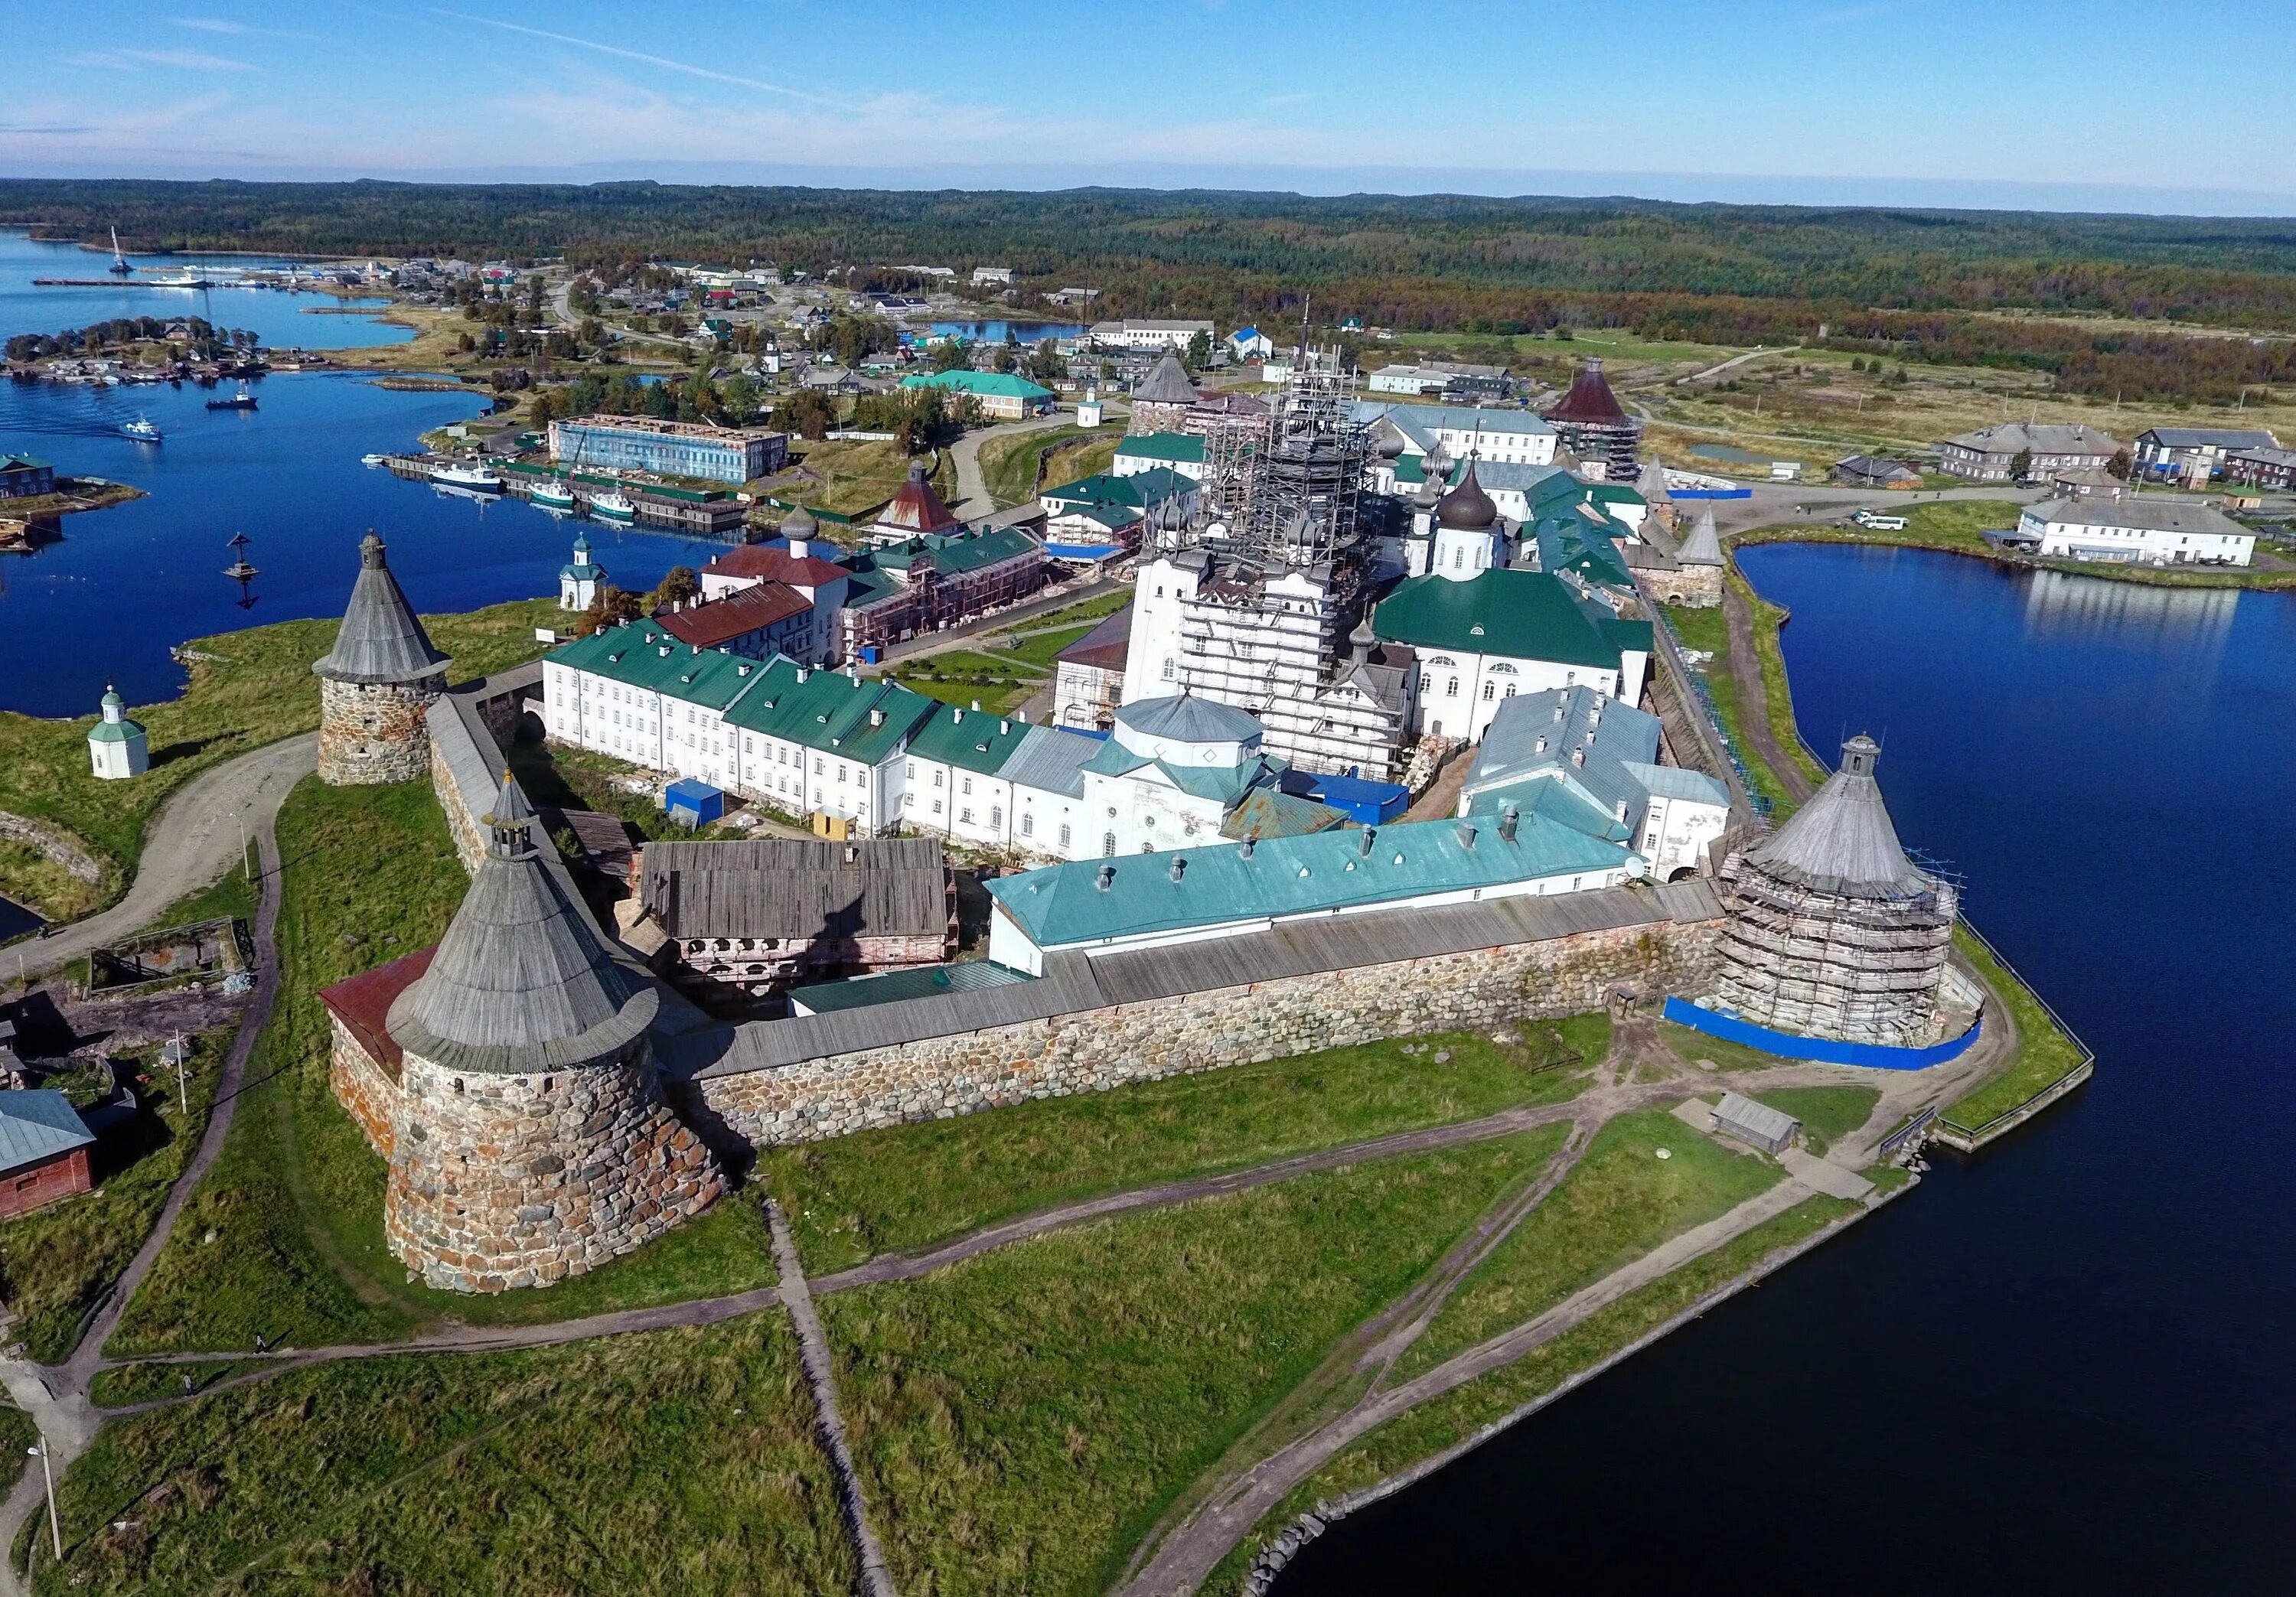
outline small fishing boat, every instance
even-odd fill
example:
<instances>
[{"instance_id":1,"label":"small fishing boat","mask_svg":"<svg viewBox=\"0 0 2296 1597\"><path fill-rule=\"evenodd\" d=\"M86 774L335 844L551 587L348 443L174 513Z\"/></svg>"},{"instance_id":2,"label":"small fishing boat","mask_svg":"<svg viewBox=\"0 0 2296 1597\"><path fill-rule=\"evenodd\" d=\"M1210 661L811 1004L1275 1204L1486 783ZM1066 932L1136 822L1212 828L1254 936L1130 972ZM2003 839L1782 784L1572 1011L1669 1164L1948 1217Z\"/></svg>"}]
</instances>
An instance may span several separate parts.
<instances>
[{"instance_id":1,"label":"small fishing boat","mask_svg":"<svg viewBox=\"0 0 2296 1597\"><path fill-rule=\"evenodd\" d=\"M530 501L538 507L553 510L570 511L576 507L577 497L563 482L554 481L535 485L530 493Z\"/></svg>"},{"instance_id":2,"label":"small fishing boat","mask_svg":"<svg viewBox=\"0 0 2296 1597\"><path fill-rule=\"evenodd\" d=\"M388 455L379 453L370 453L361 456L361 463L365 466L372 468L387 464Z\"/></svg>"},{"instance_id":3,"label":"small fishing boat","mask_svg":"<svg viewBox=\"0 0 2296 1597\"><path fill-rule=\"evenodd\" d=\"M164 435L159 427L146 417L139 415L136 419L121 425L119 430L122 436L136 442L156 444L161 442Z\"/></svg>"},{"instance_id":4,"label":"small fishing boat","mask_svg":"<svg viewBox=\"0 0 2296 1597\"><path fill-rule=\"evenodd\" d=\"M616 490L589 499L588 505L592 514L605 520L626 523L635 520L635 504Z\"/></svg>"},{"instance_id":5,"label":"small fishing boat","mask_svg":"<svg viewBox=\"0 0 2296 1597\"><path fill-rule=\"evenodd\" d=\"M483 493L500 493L504 486L499 476L475 463L452 463L432 467L429 479L436 486Z\"/></svg>"},{"instance_id":6,"label":"small fishing boat","mask_svg":"<svg viewBox=\"0 0 2296 1597\"><path fill-rule=\"evenodd\" d=\"M228 397L212 398L206 401L206 408L211 411L226 410L254 410L258 408L258 400L242 381L239 385L235 393Z\"/></svg>"}]
</instances>

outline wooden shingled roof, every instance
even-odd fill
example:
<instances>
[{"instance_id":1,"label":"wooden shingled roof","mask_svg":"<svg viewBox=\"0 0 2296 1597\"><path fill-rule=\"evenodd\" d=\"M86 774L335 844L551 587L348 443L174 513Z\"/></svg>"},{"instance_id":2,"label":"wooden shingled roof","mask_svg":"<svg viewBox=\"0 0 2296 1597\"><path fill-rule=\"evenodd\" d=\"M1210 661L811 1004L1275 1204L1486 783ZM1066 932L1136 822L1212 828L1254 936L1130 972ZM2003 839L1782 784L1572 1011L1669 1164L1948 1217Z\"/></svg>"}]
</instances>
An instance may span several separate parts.
<instances>
[{"instance_id":1,"label":"wooden shingled roof","mask_svg":"<svg viewBox=\"0 0 2296 1597\"><path fill-rule=\"evenodd\" d=\"M639 889L643 905L671 938L778 938L808 941L822 938L944 936L948 927L950 880L940 842L931 839L892 839L835 842L776 839L718 841L655 841L644 847Z\"/></svg>"}]
</instances>

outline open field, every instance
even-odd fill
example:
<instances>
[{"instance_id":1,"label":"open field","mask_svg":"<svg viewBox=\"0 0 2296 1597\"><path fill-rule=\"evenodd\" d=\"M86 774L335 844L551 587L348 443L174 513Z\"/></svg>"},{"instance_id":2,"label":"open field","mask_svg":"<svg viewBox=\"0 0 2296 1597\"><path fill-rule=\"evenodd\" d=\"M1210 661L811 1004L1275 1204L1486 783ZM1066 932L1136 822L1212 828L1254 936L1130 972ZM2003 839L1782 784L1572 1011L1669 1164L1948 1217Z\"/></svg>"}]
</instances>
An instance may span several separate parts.
<instances>
[{"instance_id":1,"label":"open field","mask_svg":"<svg viewBox=\"0 0 2296 1597\"><path fill-rule=\"evenodd\" d=\"M769 491L777 496L849 516L873 511L894 495L906 480L912 460L895 441L819 442L803 444L792 461L804 470L775 479ZM929 479L945 501L955 494L954 477L943 458L915 457L928 467Z\"/></svg>"},{"instance_id":2,"label":"open field","mask_svg":"<svg viewBox=\"0 0 2296 1597\"><path fill-rule=\"evenodd\" d=\"M1129 1085L1113 1092L1037 1101L981 1115L924 1121L763 1154L757 1175L784 1207L810 1273L829 1273L882 1251L911 1249L1060 1202L1234 1168L1406 1130L1476 1118L1517 1105L1556 1102L1584 1088L1586 1071L1567 1059L1598 1060L1608 1047L1609 1017L1598 1011L1558 1023L1525 1023L1530 1045L1497 1044L1480 1033L1428 1036L1424 1051L1406 1055L1398 1043L1368 1044Z\"/></svg>"},{"instance_id":3,"label":"open field","mask_svg":"<svg viewBox=\"0 0 2296 1597\"><path fill-rule=\"evenodd\" d=\"M765 1285L775 1276L758 1208L735 1195L650 1248L546 1291L471 1298L413 1284L383 1244L381 1210L385 1169L328 1089L329 1028L318 988L425 946L440 934L468 885L428 784L333 790L309 778L289 800L278 823L285 885L279 929L283 981L277 1006L250 1069L250 1084L222 1157L201 1186L112 1341L115 1353L251 1347L256 1334L307 1347L340 1339L385 1339L450 1314L469 1323L515 1324Z\"/></svg>"},{"instance_id":4,"label":"open field","mask_svg":"<svg viewBox=\"0 0 2296 1597\"><path fill-rule=\"evenodd\" d=\"M48 1563L42 1525L37 1592L46 1594L224 1590L250 1593L469 1592L758 1593L797 1597L849 1589L853 1565L785 1321L772 1313L705 1330L633 1335L566 1348L462 1356L382 1358L301 1372L113 1424L59 1485L68 1560L62 1569Z\"/></svg>"},{"instance_id":5,"label":"open field","mask_svg":"<svg viewBox=\"0 0 2296 1597\"><path fill-rule=\"evenodd\" d=\"M1781 1180L1784 1171L1772 1162L1697 1134L1663 1110L1647 1110L1609 1120L1564 1181L1464 1283L1398 1365L1399 1376L1417 1373L1517 1323L1529 1320L1674 1236L1716 1217Z\"/></svg>"},{"instance_id":6,"label":"open field","mask_svg":"<svg viewBox=\"0 0 2296 1597\"><path fill-rule=\"evenodd\" d=\"M148 728L152 758L150 774L133 782L98 781L89 772L85 736L94 717L56 721L0 711L0 809L33 817L78 838L106 867L105 880L79 913L116 897L132 872L148 819L177 788L209 766L317 726L320 694L309 665L331 648L339 621L325 618L274 624L190 642L189 682L181 696L127 711ZM424 618L436 645L451 655L454 680L473 678L535 658L545 648L532 638L535 628L562 618L554 599L515 602L463 614ZM39 892L57 890L51 876L34 871L20 880L9 870L12 855L0 850L0 892L45 909Z\"/></svg>"},{"instance_id":7,"label":"open field","mask_svg":"<svg viewBox=\"0 0 2296 1597\"><path fill-rule=\"evenodd\" d=\"M856 1454L901 1590L1098 1593L1169 1497L1212 1461L1248 1423L1316 1365L1333 1339L1407 1286L1500 1191L1539 1168L1531 1134L1431 1155L1396 1159L1304 1176L1254 1191L1050 1235L910 1282L838 1294L822 1301Z\"/></svg>"}]
</instances>

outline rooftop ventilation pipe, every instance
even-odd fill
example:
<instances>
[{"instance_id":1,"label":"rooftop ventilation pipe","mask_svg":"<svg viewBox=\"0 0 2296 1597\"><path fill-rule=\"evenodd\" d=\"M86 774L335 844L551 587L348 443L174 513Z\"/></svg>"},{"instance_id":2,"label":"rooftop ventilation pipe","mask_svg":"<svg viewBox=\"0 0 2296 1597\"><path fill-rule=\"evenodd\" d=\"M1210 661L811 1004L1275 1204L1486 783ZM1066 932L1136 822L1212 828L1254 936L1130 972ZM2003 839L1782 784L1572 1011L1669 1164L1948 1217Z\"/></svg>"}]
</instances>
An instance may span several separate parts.
<instances>
[{"instance_id":1,"label":"rooftop ventilation pipe","mask_svg":"<svg viewBox=\"0 0 2296 1597\"><path fill-rule=\"evenodd\" d=\"M1182 881L1185 872L1186 862L1185 856L1176 856L1172 862L1169 872L1171 880L1176 884Z\"/></svg>"},{"instance_id":2,"label":"rooftop ventilation pipe","mask_svg":"<svg viewBox=\"0 0 2296 1597\"><path fill-rule=\"evenodd\" d=\"M1583 767L1585 763L1585 749L1582 748L1572 751L1570 758L1574 767Z\"/></svg>"},{"instance_id":3,"label":"rooftop ventilation pipe","mask_svg":"<svg viewBox=\"0 0 2296 1597\"><path fill-rule=\"evenodd\" d=\"M1457 838L1461 847L1464 849L1472 851L1474 846L1477 829L1472 824L1463 823L1457 827Z\"/></svg>"},{"instance_id":4,"label":"rooftop ventilation pipe","mask_svg":"<svg viewBox=\"0 0 2296 1597\"><path fill-rule=\"evenodd\" d=\"M1242 841L1239 852L1241 858L1249 859L1252 857L1256 843L1256 834L1248 834Z\"/></svg>"},{"instance_id":5,"label":"rooftop ventilation pipe","mask_svg":"<svg viewBox=\"0 0 2296 1597\"><path fill-rule=\"evenodd\" d=\"M1498 835L1503 841L1511 843L1515 840L1519 822L1520 812L1517 807L1511 805L1504 812L1499 823Z\"/></svg>"},{"instance_id":6,"label":"rooftop ventilation pipe","mask_svg":"<svg viewBox=\"0 0 2296 1597\"><path fill-rule=\"evenodd\" d=\"M1377 832L1377 827L1366 827L1362 830L1359 846L1359 854L1367 857L1374 848Z\"/></svg>"},{"instance_id":7,"label":"rooftop ventilation pipe","mask_svg":"<svg viewBox=\"0 0 2296 1597\"><path fill-rule=\"evenodd\" d=\"M1114 865L1104 864L1099 868L1096 878L1096 885L1099 891L1105 892L1111 889L1116 873Z\"/></svg>"}]
</instances>

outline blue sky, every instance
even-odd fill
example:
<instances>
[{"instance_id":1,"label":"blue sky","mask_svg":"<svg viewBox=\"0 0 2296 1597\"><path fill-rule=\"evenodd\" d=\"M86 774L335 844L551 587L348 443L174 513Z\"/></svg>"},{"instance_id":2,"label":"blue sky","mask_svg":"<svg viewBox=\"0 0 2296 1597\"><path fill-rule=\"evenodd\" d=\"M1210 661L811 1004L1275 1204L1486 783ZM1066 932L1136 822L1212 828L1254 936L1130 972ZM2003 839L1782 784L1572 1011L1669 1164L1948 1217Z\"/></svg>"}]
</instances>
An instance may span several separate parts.
<instances>
[{"instance_id":1,"label":"blue sky","mask_svg":"<svg viewBox=\"0 0 2296 1597\"><path fill-rule=\"evenodd\" d=\"M1163 4L979 0L927 5L798 0L406 4L365 0L170 6L166 0L17 0L9 6L12 92L0 102L0 171L13 175L619 178L939 186L1193 185L1344 191L1632 193L1658 198L2296 214L2296 107L2285 49L2288 0L2202 0L2167 28L2158 5L1964 0L1610 0L1358 4L1356 0L1177 0Z\"/></svg>"}]
</instances>

